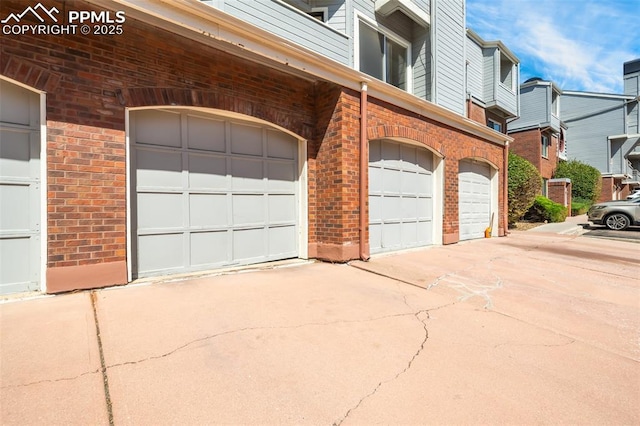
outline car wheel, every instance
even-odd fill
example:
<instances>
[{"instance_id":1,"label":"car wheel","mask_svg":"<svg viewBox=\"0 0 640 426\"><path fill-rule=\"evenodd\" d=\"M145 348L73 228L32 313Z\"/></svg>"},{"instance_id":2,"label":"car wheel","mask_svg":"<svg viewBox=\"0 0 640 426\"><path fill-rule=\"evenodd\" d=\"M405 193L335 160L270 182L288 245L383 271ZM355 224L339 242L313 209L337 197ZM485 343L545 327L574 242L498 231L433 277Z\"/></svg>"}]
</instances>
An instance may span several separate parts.
<instances>
[{"instance_id":1,"label":"car wheel","mask_svg":"<svg viewBox=\"0 0 640 426\"><path fill-rule=\"evenodd\" d=\"M623 230L627 228L630 224L630 220L625 214L619 213L615 213L608 216L605 221L605 225L612 230Z\"/></svg>"}]
</instances>

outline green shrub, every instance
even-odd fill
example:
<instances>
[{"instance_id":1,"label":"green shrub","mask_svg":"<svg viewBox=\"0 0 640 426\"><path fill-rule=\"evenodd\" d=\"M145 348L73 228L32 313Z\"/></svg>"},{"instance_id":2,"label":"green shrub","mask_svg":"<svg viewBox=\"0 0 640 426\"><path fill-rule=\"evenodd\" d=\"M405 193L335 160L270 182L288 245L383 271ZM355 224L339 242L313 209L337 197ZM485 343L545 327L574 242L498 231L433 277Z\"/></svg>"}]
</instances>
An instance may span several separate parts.
<instances>
[{"instance_id":1,"label":"green shrub","mask_svg":"<svg viewBox=\"0 0 640 426\"><path fill-rule=\"evenodd\" d=\"M532 206L527 212L526 217L533 221L544 222L565 222L567 215L567 208L560 204L554 202L543 196L537 196Z\"/></svg>"},{"instance_id":2,"label":"green shrub","mask_svg":"<svg viewBox=\"0 0 640 426\"><path fill-rule=\"evenodd\" d=\"M540 174L533 164L521 157L509 152L508 165L508 219L509 225L512 225L520 219L534 203L536 195L540 193L541 189L541 178Z\"/></svg>"},{"instance_id":3,"label":"green shrub","mask_svg":"<svg viewBox=\"0 0 640 426\"><path fill-rule=\"evenodd\" d=\"M589 165L576 160L564 162L560 162L554 174L554 178L567 178L571 179L572 185L572 198L576 200L587 200L593 203L597 202L601 191L601 176L599 171L595 168Z\"/></svg>"},{"instance_id":4,"label":"green shrub","mask_svg":"<svg viewBox=\"0 0 640 426\"><path fill-rule=\"evenodd\" d=\"M587 200L579 198L574 198L576 199L572 199L571 210L572 215L580 215L585 214L593 203L589 200Z\"/></svg>"}]
</instances>

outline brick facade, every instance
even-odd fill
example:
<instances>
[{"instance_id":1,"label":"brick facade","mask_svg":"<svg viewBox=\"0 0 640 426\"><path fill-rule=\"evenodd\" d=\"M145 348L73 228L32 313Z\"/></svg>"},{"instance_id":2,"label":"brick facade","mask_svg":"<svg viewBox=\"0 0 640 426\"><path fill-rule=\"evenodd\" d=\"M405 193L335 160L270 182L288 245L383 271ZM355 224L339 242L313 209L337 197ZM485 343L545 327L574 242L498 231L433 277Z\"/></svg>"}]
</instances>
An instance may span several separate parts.
<instances>
[{"instance_id":1,"label":"brick facade","mask_svg":"<svg viewBox=\"0 0 640 426\"><path fill-rule=\"evenodd\" d=\"M514 153L524 158L533 164L538 169L543 179L551 179L557 166L558 137L552 135L547 132L543 132L539 129L533 129L531 130L516 132L509 135L515 138L509 149ZM542 156L541 138L544 133L548 136L550 143L547 157Z\"/></svg>"},{"instance_id":2,"label":"brick facade","mask_svg":"<svg viewBox=\"0 0 640 426\"><path fill-rule=\"evenodd\" d=\"M358 258L359 220L360 93L334 84L294 76L187 39L128 17L123 36L41 35L4 36L0 45L0 75L46 92L47 136L47 205L48 221L47 290L51 292L126 283L127 277L127 212L125 115L127 108L166 105L205 108L242 114L268 122L292 132L307 141L309 256L335 261ZM504 212L503 185L504 147L497 145L373 98L369 98L367 139L392 138L412 141L423 145L445 159L443 239L445 243L458 241L458 162L466 157L488 162L500 172L499 209ZM43 0L44 6L90 10L96 7L83 2L67 3ZM24 10L24 2L2 0L0 17ZM498 233L505 235L504 222L501 218Z\"/></svg>"}]
</instances>

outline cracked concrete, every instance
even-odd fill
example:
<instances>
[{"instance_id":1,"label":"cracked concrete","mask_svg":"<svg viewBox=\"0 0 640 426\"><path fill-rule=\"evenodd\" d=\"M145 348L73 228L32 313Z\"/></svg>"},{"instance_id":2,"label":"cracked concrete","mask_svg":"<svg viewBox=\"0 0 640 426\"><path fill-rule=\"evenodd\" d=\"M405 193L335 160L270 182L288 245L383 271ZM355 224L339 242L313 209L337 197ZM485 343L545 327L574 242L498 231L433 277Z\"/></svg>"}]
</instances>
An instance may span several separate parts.
<instances>
[{"instance_id":1,"label":"cracked concrete","mask_svg":"<svg viewBox=\"0 0 640 426\"><path fill-rule=\"evenodd\" d=\"M507 238L484 240L377 258L369 262L346 265L312 264L276 270L194 278L169 283L94 291L95 317L89 292L0 305L0 386L0 423L5 424L327 424L475 424L479 423L640 424L640 355L638 351L640 269L627 260L629 247L622 242L532 234L517 234ZM564 254L548 247L566 247Z\"/></svg>"}]
</instances>

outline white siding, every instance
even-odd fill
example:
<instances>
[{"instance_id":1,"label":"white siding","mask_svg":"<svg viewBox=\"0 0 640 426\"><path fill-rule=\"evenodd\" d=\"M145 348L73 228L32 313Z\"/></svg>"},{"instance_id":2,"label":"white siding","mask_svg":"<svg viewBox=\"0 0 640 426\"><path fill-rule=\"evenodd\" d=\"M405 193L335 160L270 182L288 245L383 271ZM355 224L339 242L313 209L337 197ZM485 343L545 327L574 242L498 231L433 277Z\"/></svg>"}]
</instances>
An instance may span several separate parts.
<instances>
[{"instance_id":1,"label":"white siding","mask_svg":"<svg viewBox=\"0 0 640 426\"><path fill-rule=\"evenodd\" d=\"M439 0L433 4L435 11L432 24L434 28L435 38L435 103L464 116L465 108L464 101L465 97L464 90L464 68L465 64L464 49L466 35L465 33L464 0Z\"/></svg>"},{"instance_id":2,"label":"white siding","mask_svg":"<svg viewBox=\"0 0 640 426\"><path fill-rule=\"evenodd\" d=\"M531 86L520 89L520 104L521 102L520 118L509 124L508 129L511 131L538 125L545 126L550 124L551 120L549 108L551 104L550 87L546 86Z\"/></svg>"},{"instance_id":3,"label":"white siding","mask_svg":"<svg viewBox=\"0 0 640 426\"><path fill-rule=\"evenodd\" d=\"M349 55L349 37L339 30L344 26L344 21L336 29L320 22L302 11L298 10L283 3L269 0L227 0L223 2L219 1L209 4L251 24L326 56L343 64L350 64Z\"/></svg>"},{"instance_id":4,"label":"white siding","mask_svg":"<svg viewBox=\"0 0 640 426\"><path fill-rule=\"evenodd\" d=\"M467 92L480 99L486 101L484 90L484 60L482 47L476 43L473 39L467 37L466 53L469 64L467 68Z\"/></svg>"},{"instance_id":5,"label":"white siding","mask_svg":"<svg viewBox=\"0 0 640 426\"><path fill-rule=\"evenodd\" d=\"M610 154L612 158L608 160L608 136L624 134L624 111L622 107L622 99L580 96L566 94L562 96L561 113L563 120L568 126L568 132L570 139L567 145L567 154L569 159L577 159L595 167L603 173L619 173L623 172L620 159L614 161L614 157L619 154L623 155L627 153L618 150L624 148L617 142L612 143Z\"/></svg>"}]
</instances>

